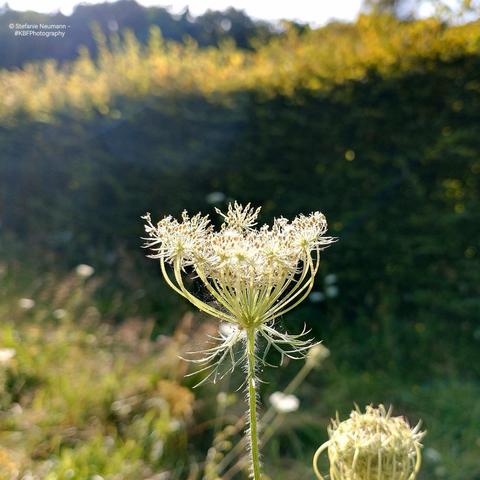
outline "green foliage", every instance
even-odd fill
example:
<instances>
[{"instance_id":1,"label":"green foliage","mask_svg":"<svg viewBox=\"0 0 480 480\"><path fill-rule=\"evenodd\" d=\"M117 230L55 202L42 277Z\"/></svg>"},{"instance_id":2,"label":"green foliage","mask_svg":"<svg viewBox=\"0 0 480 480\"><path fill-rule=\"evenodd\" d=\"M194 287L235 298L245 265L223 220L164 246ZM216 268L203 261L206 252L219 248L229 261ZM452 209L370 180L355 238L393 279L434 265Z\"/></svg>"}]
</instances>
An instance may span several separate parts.
<instances>
[{"instance_id":1,"label":"green foliage","mask_svg":"<svg viewBox=\"0 0 480 480\"><path fill-rule=\"evenodd\" d=\"M477 120L480 101L479 58L475 52L480 30L477 24L447 28L433 21L402 23L389 18L362 17L356 25L333 25L299 36L294 32L252 54L230 48L208 50L164 44L155 34L146 53L130 35L126 46L113 51L104 50L97 65L85 57L63 70L48 65L2 74L15 101L7 108L13 124L5 122L0 134L4 232L13 232L43 249L54 249L68 262L91 261L122 279L127 292L132 279L139 290L158 274L150 265L152 275L139 278L120 273L125 260L140 256L141 215L156 205L156 214L212 208L204 200L211 191L225 192L227 196L264 206L264 218L318 209L326 212L333 234L341 237L341 247L334 247L323 265L323 273L338 272L340 296L306 308L291 320L304 317L320 337L329 338L346 363L422 377L435 373L463 371L470 376L478 375L478 330L478 244L477 238L479 178ZM159 301L155 288L150 288L140 305L165 308L166 293ZM15 117L14 113L26 100L32 104L29 116ZM341 345L355 345L344 352ZM420 370L411 367L426 362ZM3 96L4 113L8 103Z\"/></svg>"},{"instance_id":2,"label":"green foliage","mask_svg":"<svg viewBox=\"0 0 480 480\"><path fill-rule=\"evenodd\" d=\"M180 477L185 465L186 445L192 418L194 394L180 383L185 370L176 353L183 347L177 337L183 335L180 327L176 338L164 339L163 344L150 341L151 322L142 322L137 318L130 318L119 328L114 328L105 316L100 323L100 315L93 303L94 293L101 281L97 278L86 280L74 272L64 277L24 284L15 275L15 267L3 265L0 340L1 440L0 467L6 467L11 460L21 475L29 471L38 479L83 479L99 477L120 479L145 478L162 469L176 468ZM4 358L5 352L14 351L14 357Z\"/></svg>"},{"instance_id":3,"label":"green foliage","mask_svg":"<svg viewBox=\"0 0 480 480\"><path fill-rule=\"evenodd\" d=\"M301 34L293 29L251 53L227 44L218 49L168 43L154 31L146 48L131 35L107 48L100 43L98 60L85 53L73 63L59 67L50 62L0 74L4 94L0 99L0 196L2 207L2 252L14 258L16 283L25 278L26 296L35 298L39 310L23 312L21 321L2 284L2 319L14 319L15 326L1 326L5 345L17 349L16 365L3 378L2 413L18 402L32 411L42 430L28 429L27 446L20 448L15 434L4 447L44 461L53 457L52 476L73 468L84 475L111 474L105 459L112 457L112 468L128 477L131 468L169 469L183 480L186 471L167 456L158 461L150 459L157 437L186 456L185 438L163 426L165 411L139 401L137 417L118 418L108 405L123 399L146 389L146 398L156 398L157 350L137 360L138 345L90 344L81 319L92 315L72 300L70 324L54 328L43 325L62 304L51 295L42 298L37 280L54 291L62 284L55 275L81 262L90 262L105 279L90 297L101 317L120 323L131 317L144 321L155 311L157 321L151 336L171 331L180 307L162 286L156 266L140 259L141 215L154 206L154 217L171 212L212 210L209 193L223 192L225 197L264 206L262 220L318 209L326 213L331 233L341 239L325 257L313 300L287 319L285 326L294 333L304 320L332 349L332 368L325 379L316 376L304 393L306 417L292 419L292 425L264 452L274 479L299 478L321 440L328 418L338 409L345 415L355 401L392 403L413 420L424 417L429 434L424 443L441 453L426 460L424 479L475 480L478 476L478 380L480 372L478 312L480 308L479 182L480 32L478 23L449 28L434 20L400 22L389 17L361 17L355 25L335 24ZM79 386L73 394L66 379L74 375ZM92 430L86 406L100 422ZM203 436L197 451L201 459L207 447ZM40 264L42 269L32 272L18 266ZM44 414L49 397L55 398L50 414ZM18 429L19 417L4 415ZM335 289L325 275L336 274ZM98 372L98 383L91 389L93 372ZM200 412L199 423L211 414Z\"/></svg>"},{"instance_id":4,"label":"green foliage","mask_svg":"<svg viewBox=\"0 0 480 480\"><path fill-rule=\"evenodd\" d=\"M224 438L220 435L215 446L221 458L242 439L243 392L234 392L235 377L226 379L218 386L192 391L182 378L188 366L176 356L180 352L197 348L213 325L197 322L201 331L197 332L188 316L178 323L173 337L162 336L156 343L150 340L152 322L138 317L125 317L121 325L112 325L111 316L116 310L105 310L101 318L96 307L95 294L103 282L97 274L86 280L74 272L62 276L50 274L43 278L30 268L10 262L1 264L0 337L0 442L0 478L10 479L29 473L34 480L103 479L108 480L150 479L162 474L170 480L199 479L215 431L231 432ZM273 479L293 480L300 475L311 476L310 464L314 449L326 439L326 425L337 410L343 419L351 409L354 400L361 404L377 403L394 404L396 413L405 414L413 423L422 418L427 432L422 479L474 480L479 476L477 447L480 412L478 407L479 385L472 381L438 379L420 383L379 371L341 368L341 359L347 352L339 347L332 360L328 359L322 369L314 371L293 391L301 400L301 409L278 422L276 434L264 447L265 468ZM280 369L264 371L263 402L267 406L270 394L285 387L301 367L301 362L293 362ZM10 360L5 360L3 351L14 348L15 354ZM228 395L215 395L225 391L233 392Z\"/></svg>"}]
</instances>

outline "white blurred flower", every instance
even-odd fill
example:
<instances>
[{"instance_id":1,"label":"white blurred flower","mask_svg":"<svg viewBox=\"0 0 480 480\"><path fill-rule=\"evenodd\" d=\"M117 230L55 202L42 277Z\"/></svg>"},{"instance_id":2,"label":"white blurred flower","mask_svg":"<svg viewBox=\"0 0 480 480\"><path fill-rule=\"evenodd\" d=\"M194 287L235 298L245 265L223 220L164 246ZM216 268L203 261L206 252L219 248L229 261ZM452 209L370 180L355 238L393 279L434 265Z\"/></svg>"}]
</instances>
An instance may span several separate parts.
<instances>
[{"instance_id":1,"label":"white blurred flower","mask_svg":"<svg viewBox=\"0 0 480 480\"><path fill-rule=\"evenodd\" d=\"M441 454L436 449L429 447L430 448L426 448L424 454L425 458L433 463L439 463L441 460Z\"/></svg>"},{"instance_id":2,"label":"white blurred flower","mask_svg":"<svg viewBox=\"0 0 480 480\"><path fill-rule=\"evenodd\" d=\"M325 289L325 293L327 297L332 298L338 297L339 291L338 287L334 285L330 285Z\"/></svg>"},{"instance_id":3,"label":"white blurred flower","mask_svg":"<svg viewBox=\"0 0 480 480\"><path fill-rule=\"evenodd\" d=\"M21 298L18 302L19 307L25 310L29 310L33 308L35 306L35 302L33 299L27 298Z\"/></svg>"},{"instance_id":4,"label":"white blurred flower","mask_svg":"<svg viewBox=\"0 0 480 480\"><path fill-rule=\"evenodd\" d=\"M290 413L298 410L300 402L298 398L294 395L287 395L282 392L277 391L270 395L269 400L272 405L277 412L282 413Z\"/></svg>"},{"instance_id":5,"label":"white blurred flower","mask_svg":"<svg viewBox=\"0 0 480 480\"><path fill-rule=\"evenodd\" d=\"M67 314L66 310L62 309L57 309L53 312L53 316L57 319L63 319L66 315Z\"/></svg>"},{"instance_id":6,"label":"white blurred flower","mask_svg":"<svg viewBox=\"0 0 480 480\"><path fill-rule=\"evenodd\" d=\"M81 264L77 266L75 270L77 275L83 278L87 278L93 275L95 271L93 267L89 265L85 264Z\"/></svg>"},{"instance_id":7,"label":"white blurred flower","mask_svg":"<svg viewBox=\"0 0 480 480\"><path fill-rule=\"evenodd\" d=\"M222 192L214 191L216 192L212 192L207 195L206 195L205 199L208 204L217 204L222 202L226 199L226 195Z\"/></svg>"},{"instance_id":8,"label":"white blurred flower","mask_svg":"<svg viewBox=\"0 0 480 480\"><path fill-rule=\"evenodd\" d=\"M327 274L324 279L324 283L327 285L331 285L336 283L337 281L337 275L335 274Z\"/></svg>"},{"instance_id":9,"label":"white blurred flower","mask_svg":"<svg viewBox=\"0 0 480 480\"><path fill-rule=\"evenodd\" d=\"M4 349L0 349L0 364L4 364L8 363L11 359L15 357L16 353L16 350L12 348L2 348Z\"/></svg>"},{"instance_id":10,"label":"white blurred flower","mask_svg":"<svg viewBox=\"0 0 480 480\"><path fill-rule=\"evenodd\" d=\"M324 302L325 297L324 293L317 291L315 291L311 293L310 294L308 298L309 298L310 302L315 303L321 303L323 300Z\"/></svg>"}]
</instances>

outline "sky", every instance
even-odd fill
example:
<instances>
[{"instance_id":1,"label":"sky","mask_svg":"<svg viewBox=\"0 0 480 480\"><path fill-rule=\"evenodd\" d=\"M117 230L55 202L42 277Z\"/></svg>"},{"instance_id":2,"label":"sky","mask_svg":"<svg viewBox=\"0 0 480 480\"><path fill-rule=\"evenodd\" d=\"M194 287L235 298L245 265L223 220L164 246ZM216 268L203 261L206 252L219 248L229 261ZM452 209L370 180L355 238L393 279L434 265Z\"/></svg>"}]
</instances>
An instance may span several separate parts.
<instances>
[{"instance_id":1,"label":"sky","mask_svg":"<svg viewBox=\"0 0 480 480\"><path fill-rule=\"evenodd\" d=\"M217 10L224 10L230 6L245 10L249 16L260 19L270 20L289 19L317 25L323 24L332 19L347 20L354 20L360 9L363 0L224 0L136 0L141 4L147 6L170 6L172 12L179 12L188 4L191 14L200 15L208 9ZM71 13L74 7L81 0L6 0L10 8L17 10L33 10L41 12L51 12L60 11L67 15ZM93 1L81 2L84 3L101 3Z\"/></svg>"}]
</instances>

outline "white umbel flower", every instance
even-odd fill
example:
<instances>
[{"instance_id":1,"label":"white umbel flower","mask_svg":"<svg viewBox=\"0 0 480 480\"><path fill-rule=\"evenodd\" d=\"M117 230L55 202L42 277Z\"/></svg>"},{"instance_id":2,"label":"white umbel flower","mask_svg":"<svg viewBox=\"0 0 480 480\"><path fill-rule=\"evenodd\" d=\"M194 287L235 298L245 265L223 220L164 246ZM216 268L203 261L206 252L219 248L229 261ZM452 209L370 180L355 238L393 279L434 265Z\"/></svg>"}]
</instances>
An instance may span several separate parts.
<instances>
[{"instance_id":1,"label":"white umbel flower","mask_svg":"<svg viewBox=\"0 0 480 480\"><path fill-rule=\"evenodd\" d=\"M159 259L162 265L169 262L174 268L173 280L164 270L169 285L199 308L221 319L247 326L265 323L285 313L310 293L314 275L318 269L319 251L333 242L333 238L324 236L327 228L325 217L319 211L307 216L302 215L289 222L285 218L275 219L273 226L254 229L259 210L235 203L229 205L227 213L221 213L224 220L219 231L214 231L207 216L196 215L191 218L185 211L180 222L168 215L154 226L149 213L143 217L146 221L146 246L153 250L151 257ZM181 274L186 267L191 267L221 308L208 305L185 290Z\"/></svg>"},{"instance_id":2,"label":"white umbel flower","mask_svg":"<svg viewBox=\"0 0 480 480\"><path fill-rule=\"evenodd\" d=\"M93 275L95 271L93 267L89 265L85 264L79 264L75 269L76 274L80 277L83 278L87 278Z\"/></svg>"},{"instance_id":3,"label":"white umbel flower","mask_svg":"<svg viewBox=\"0 0 480 480\"><path fill-rule=\"evenodd\" d=\"M267 342L264 358L272 346L283 356L300 354L311 346L311 342L304 340L305 330L299 336L282 333L273 328L276 319L297 306L310 294L319 265L321 250L336 240L325 236L328 225L323 214L317 211L308 216L300 215L291 222L284 218L275 219L271 226L266 225L256 228L260 208L255 209L248 204L244 207L236 202L228 205L226 214L217 209L223 220L219 230L214 230L208 217L200 214L191 217L184 211L180 220L167 216L154 225L149 214L145 215L146 245L152 252L151 257L159 260L163 276L170 287L202 311L236 327L238 331L235 335L224 335L221 331L217 339L221 344L206 351L208 361L228 356L233 340L239 341L243 338L242 331L255 329ZM212 300L208 302L188 291L183 279L184 272L191 272L203 283ZM172 265L173 273L167 270L166 264ZM239 362L232 359L232 368Z\"/></svg>"},{"instance_id":4,"label":"white umbel flower","mask_svg":"<svg viewBox=\"0 0 480 480\"><path fill-rule=\"evenodd\" d=\"M4 348L0 349L0 364L7 364L14 358L16 354L16 350L13 348Z\"/></svg>"},{"instance_id":5,"label":"white umbel flower","mask_svg":"<svg viewBox=\"0 0 480 480\"><path fill-rule=\"evenodd\" d=\"M269 399L271 404L278 413L282 413L284 414L293 412L298 410L300 403L299 399L294 395L290 394L286 394L282 392L277 391L270 395Z\"/></svg>"},{"instance_id":6,"label":"white umbel flower","mask_svg":"<svg viewBox=\"0 0 480 480\"><path fill-rule=\"evenodd\" d=\"M19 307L25 310L30 310L35 307L35 302L33 299L27 298L20 298L18 302Z\"/></svg>"}]
</instances>

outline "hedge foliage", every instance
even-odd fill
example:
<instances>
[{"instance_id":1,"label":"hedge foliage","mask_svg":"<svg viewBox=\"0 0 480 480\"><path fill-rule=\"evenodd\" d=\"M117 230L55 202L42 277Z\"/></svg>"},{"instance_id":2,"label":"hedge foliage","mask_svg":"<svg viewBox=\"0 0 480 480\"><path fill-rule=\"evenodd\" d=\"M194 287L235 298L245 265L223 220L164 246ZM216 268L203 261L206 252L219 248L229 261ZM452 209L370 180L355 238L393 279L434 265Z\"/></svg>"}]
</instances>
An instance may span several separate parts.
<instances>
[{"instance_id":1,"label":"hedge foliage","mask_svg":"<svg viewBox=\"0 0 480 480\"><path fill-rule=\"evenodd\" d=\"M184 46L163 41L156 30L145 48L128 34L111 49L101 46L97 62L85 53L73 63L58 68L53 62L31 65L22 70L0 73L3 94L0 100L0 171L3 235L11 234L39 250L54 249L60 261L104 261L112 271L120 260L119 249L140 257L141 215L149 209L156 216L185 209L209 211L208 194L222 191L227 197L264 206L263 219L317 209L324 211L339 242L326 254L322 274L336 273L338 296L331 295L286 320L292 326L303 318L349 368L377 368L426 380L432 374L461 373L469 378L479 374L480 309L479 239L480 114L480 30L478 22L450 28L434 20L403 22L387 17L361 16L356 24L333 24L301 34L292 30L251 52L225 44L220 48L199 49L193 42ZM146 272L153 283L157 272ZM325 290L320 277L318 291Z\"/></svg>"}]
</instances>

